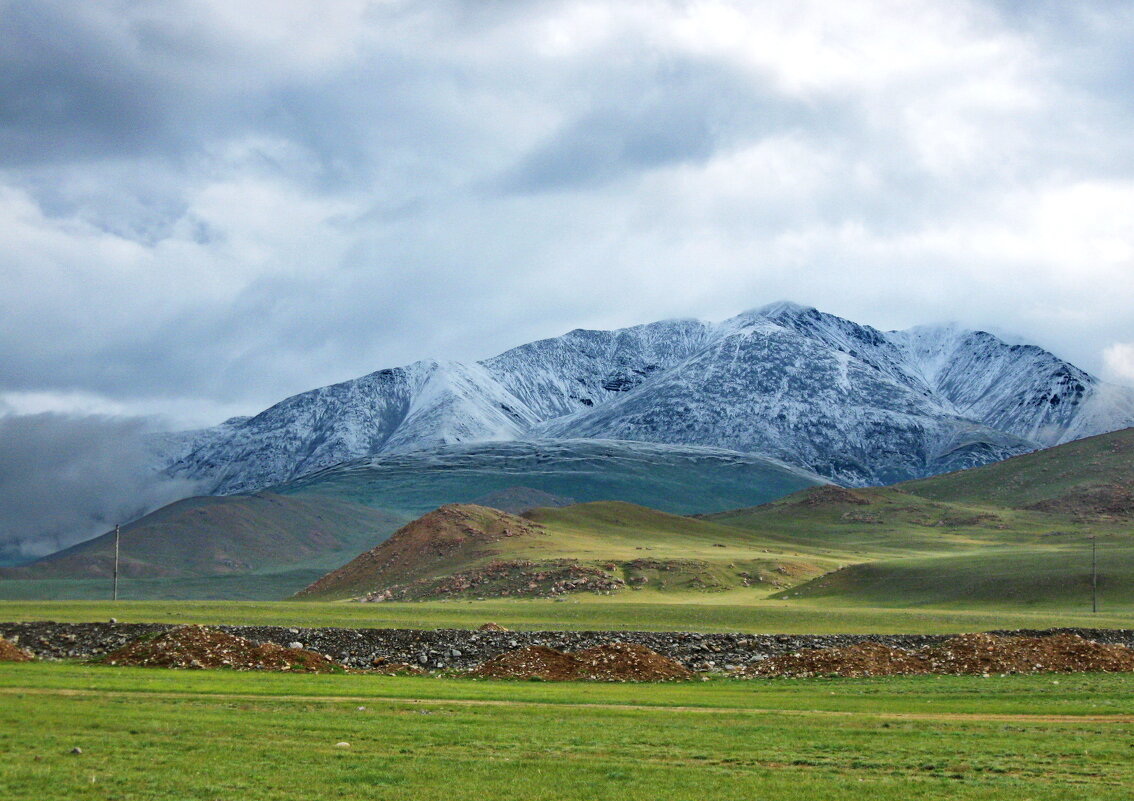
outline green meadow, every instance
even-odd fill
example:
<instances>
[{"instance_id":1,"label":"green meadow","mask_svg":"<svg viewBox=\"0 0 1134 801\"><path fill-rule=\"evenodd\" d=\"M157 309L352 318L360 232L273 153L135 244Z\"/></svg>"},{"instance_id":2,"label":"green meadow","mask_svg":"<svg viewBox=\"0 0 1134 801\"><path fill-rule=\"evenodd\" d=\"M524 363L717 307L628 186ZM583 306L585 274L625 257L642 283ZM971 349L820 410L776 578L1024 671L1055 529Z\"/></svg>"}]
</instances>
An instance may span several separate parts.
<instances>
[{"instance_id":1,"label":"green meadow","mask_svg":"<svg viewBox=\"0 0 1134 801\"><path fill-rule=\"evenodd\" d=\"M802 799L1126 799L1134 782L1134 675L1102 675L740 681L726 680L659 685L471 681L467 679L195 672L37 663L0 666L0 797L7 799L280 799L308 798L414 800L473 798L536 800L761 798Z\"/></svg>"},{"instance_id":2,"label":"green meadow","mask_svg":"<svg viewBox=\"0 0 1134 801\"><path fill-rule=\"evenodd\" d=\"M737 592L716 596L690 593L680 596L644 591L624 596L577 596L566 601L536 600L435 601L391 603L305 602L138 601L100 602L66 601L0 601L0 621L51 620L63 622L105 621L219 624L385 628L475 628L490 620L513 630L631 630L775 633L953 633L1004 629L1072 626L1118 628L1134 628L1134 615L1127 610L1090 612L1089 595L1066 611L985 608L979 609L902 608L833 603L828 599L764 600Z\"/></svg>"}]
</instances>

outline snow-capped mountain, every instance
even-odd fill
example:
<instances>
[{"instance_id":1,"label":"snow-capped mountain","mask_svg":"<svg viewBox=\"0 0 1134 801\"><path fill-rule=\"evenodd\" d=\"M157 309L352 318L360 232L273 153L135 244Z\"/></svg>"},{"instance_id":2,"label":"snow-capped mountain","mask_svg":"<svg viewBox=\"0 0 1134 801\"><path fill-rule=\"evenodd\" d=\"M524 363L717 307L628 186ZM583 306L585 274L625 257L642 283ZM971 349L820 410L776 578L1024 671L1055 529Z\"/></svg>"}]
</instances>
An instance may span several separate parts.
<instances>
[{"instance_id":1,"label":"snow-capped mountain","mask_svg":"<svg viewBox=\"0 0 1134 801\"><path fill-rule=\"evenodd\" d=\"M1009 344L987 333L943 326L884 332L792 303L776 303L717 324L691 320L670 320L614 331L579 331L524 345L479 363L423 361L293 396L252 418L231 420L213 429L165 436L154 444L170 472L206 481L217 492L241 492L276 484L352 458L425 450L450 443L542 439L595 438L709 446L772 456L845 484L886 483L975 465L1093 434L1134 425L1134 390L1107 384L1036 346Z\"/></svg>"}]
</instances>

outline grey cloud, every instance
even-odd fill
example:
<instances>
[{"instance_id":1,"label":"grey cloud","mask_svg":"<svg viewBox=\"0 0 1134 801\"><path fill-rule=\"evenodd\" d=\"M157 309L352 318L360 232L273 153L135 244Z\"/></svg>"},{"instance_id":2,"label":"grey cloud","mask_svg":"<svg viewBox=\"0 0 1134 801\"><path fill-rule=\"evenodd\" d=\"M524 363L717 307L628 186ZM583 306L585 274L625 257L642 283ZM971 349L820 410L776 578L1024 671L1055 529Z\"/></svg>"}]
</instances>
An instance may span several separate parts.
<instances>
[{"instance_id":1,"label":"grey cloud","mask_svg":"<svg viewBox=\"0 0 1134 801\"><path fill-rule=\"evenodd\" d=\"M153 458L147 451L143 437L147 428L144 420L40 414L0 417L0 564L11 563L46 554L101 534L118 522L128 522L155 508L193 493L193 483L157 476L149 467Z\"/></svg>"},{"instance_id":2,"label":"grey cloud","mask_svg":"<svg viewBox=\"0 0 1134 801\"><path fill-rule=\"evenodd\" d=\"M115 30L104 15L82 6L25 0L6 3L0 19L0 155L4 165L140 154L170 137L188 135L176 123L174 111L186 99L165 94L145 60L134 56L132 50L141 43L127 30Z\"/></svg>"},{"instance_id":3,"label":"grey cloud","mask_svg":"<svg viewBox=\"0 0 1134 801\"><path fill-rule=\"evenodd\" d=\"M1051 183L1132 175L1134 154L1128 135L1130 14L1121 5L1048 3L1038 14L976 14L994 34L1025 44L1010 53L1037 94L1036 105L975 119L979 147L973 160L937 174L919 163L918 140L903 126L912 103L982 76L945 71L924 85L796 93L712 47L692 55L650 31L622 30L549 55L523 39L572 3L409 3L373 6L364 35L344 34L342 59L325 69L300 70L258 55L239 36L191 19L189 4L16 2L0 16L0 188L26 192L59 242L79 242L62 256L41 238L0 249L0 391L85 391L120 400L195 398L256 409L291 392L426 356L473 358L579 326L630 324L673 314L718 318L784 295L871 323L918 306L918 317L956 316L980 286L939 279L929 294L906 280L909 271L948 272L949 264L901 252L903 237L995 219L1008 196L1025 197ZM341 218L310 227L311 250L296 253L287 218L253 231L199 206L201 190L246 180L265 183L288 203L341 203ZM799 157L821 163L773 163L751 185L719 188L699 172L761 142L798 144ZM140 245L149 274L189 275L187 283L121 279L118 242L91 247L73 232L81 223ZM1102 348L1099 330L1128 341L1126 317L1058 333L1083 354ZM1005 296L985 294L983 323L1042 330ZM41 259L59 268L17 290L11 276ZM866 253L849 253L843 231L865 231ZM658 16L684 11L686 4L658 3ZM1034 298L1060 292L1057 285L1036 285ZM736 6L759 16L758 3Z\"/></svg>"},{"instance_id":4,"label":"grey cloud","mask_svg":"<svg viewBox=\"0 0 1134 801\"><path fill-rule=\"evenodd\" d=\"M498 182L503 191L526 193L598 187L637 172L675 164L703 162L718 152L775 132L801 130L814 123L817 116L809 106L771 91L753 76L742 75L726 64L673 58L660 66L636 62L593 88L593 107L587 108L510 167Z\"/></svg>"}]
</instances>

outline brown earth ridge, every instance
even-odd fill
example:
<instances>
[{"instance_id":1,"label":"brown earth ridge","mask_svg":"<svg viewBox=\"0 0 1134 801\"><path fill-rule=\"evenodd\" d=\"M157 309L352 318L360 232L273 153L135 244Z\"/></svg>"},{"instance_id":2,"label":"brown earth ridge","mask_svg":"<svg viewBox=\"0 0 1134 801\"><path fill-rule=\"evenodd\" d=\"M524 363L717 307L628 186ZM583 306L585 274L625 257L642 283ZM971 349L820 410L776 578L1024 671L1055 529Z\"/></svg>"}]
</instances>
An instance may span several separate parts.
<instances>
[{"instance_id":1,"label":"brown earth ridge","mask_svg":"<svg viewBox=\"0 0 1134 801\"><path fill-rule=\"evenodd\" d=\"M939 646L956 635L809 635L624 631L503 631L459 629L437 630L321 628L261 626L216 626L220 630L260 643L274 643L285 648L294 643L353 668L368 669L376 663L410 664L428 669L471 669L503 653L533 646L543 646L565 652L575 652L617 641L642 645L695 671L739 671L772 657L810 650L850 647L868 642L909 651ZM18 622L0 624L0 635L42 659L74 659L101 656L143 636L155 636L176 627L168 624ZM1134 629L1063 629L992 631L1001 636L1046 637L1063 634L1076 635L1096 643L1134 647Z\"/></svg>"}]
</instances>

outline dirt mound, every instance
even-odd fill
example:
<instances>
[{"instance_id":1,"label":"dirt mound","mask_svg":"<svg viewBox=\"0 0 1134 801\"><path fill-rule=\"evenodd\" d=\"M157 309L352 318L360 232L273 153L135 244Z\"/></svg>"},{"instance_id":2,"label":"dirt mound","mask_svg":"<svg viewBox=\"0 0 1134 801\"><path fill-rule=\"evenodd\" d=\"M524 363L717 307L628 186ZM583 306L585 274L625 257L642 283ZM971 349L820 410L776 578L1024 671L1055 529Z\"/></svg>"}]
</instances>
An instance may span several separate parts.
<instances>
[{"instance_id":1,"label":"dirt mound","mask_svg":"<svg viewBox=\"0 0 1134 801\"><path fill-rule=\"evenodd\" d=\"M494 622L488 622L479 626L478 631L487 632L506 632L510 630Z\"/></svg>"},{"instance_id":2,"label":"dirt mound","mask_svg":"<svg viewBox=\"0 0 1134 801\"><path fill-rule=\"evenodd\" d=\"M264 670L320 673L339 672L345 670L342 666L313 651L297 648L287 648L271 643L258 644L222 631L195 625L186 625L163 633L151 639L136 640L106 655L104 662L111 665L180 668L188 669L227 668L238 670Z\"/></svg>"},{"instance_id":3,"label":"dirt mound","mask_svg":"<svg viewBox=\"0 0 1134 801\"><path fill-rule=\"evenodd\" d=\"M948 640L936 646L906 651L868 642L841 648L807 650L769 658L746 668L739 674L746 677L763 676L797 677L828 676L860 677L869 676L936 674L967 675L1055 672L1134 672L1134 650L1118 645L1100 644L1072 634L1063 634L1041 637L1007 637L988 634L966 634Z\"/></svg>"},{"instance_id":4,"label":"dirt mound","mask_svg":"<svg viewBox=\"0 0 1134 801\"><path fill-rule=\"evenodd\" d=\"M622 642L613 642L575 652L573 656L580 662L580 678L607 681L631 681L650 682L692 678L693 674L681 664L642 645Z\"/></svg>"},{"instance_id":5,"label":"dirt mound","mask_svg":"<svg viewBox=\"0 0 1134 801\"><path fill-rule=\"evenodd\" d=\"M552 681L582 680L650 682L692 678L693 674L679 663L644 646L619 642L613 642L567 654L544 646L533 646L502 654L484 663L472 671L471 675L484 678L542 679Z\"/></svg>"},{"instance_id":6,"label":"dirt mound","mask_svg":"<svg viewBox=\"0 0 1134 801\"><path fill-rule=\"evenodd\" d=\"M31 653L21 648L4 638L0 638L0 662L23 662L30 661L34 658Z\"/></svg>"},{"instance_id":7,"label":"dirt mound","mask_svg":"<svg viewBox=\"0 0 1134 801\"><path fill-rule=\"evenodd\" d=\"M482 678L541 679L555 681L565 681L577 678L581 666L579 661L575 656L544 646L532 646L498 655L472 670L471 675Z\"/></svg>"},{"instance_id":8,"label":"dirt mound","mask_svg":"<svg viewBox=\"0 0 1134 801\"><path fill-rule=\"evenodd\" d=\"M846 647L823 649L811 649L772 657L758 662L744 670L742 676L772 676L795 677L830 676L855 677L922 674L930 672L930 662L922 655L870 642L866 642Z\"/></svg>"},{"instance_id":9,"label":"dirt mound","mask_svg":"<svg viewBox=\"0 0 1134 801\"><path fill-rule=\"evenodd\" d=\"M1124 646L1100 644L1072 634L1062 634L1045 637L1003 637L987 634L968 634L951 639L934 648L925 649L924 655L932 662L932 672L950 674L1031 673L1046 672L1134 672L1134 651Z\"/></svg>"}]
</instances>

